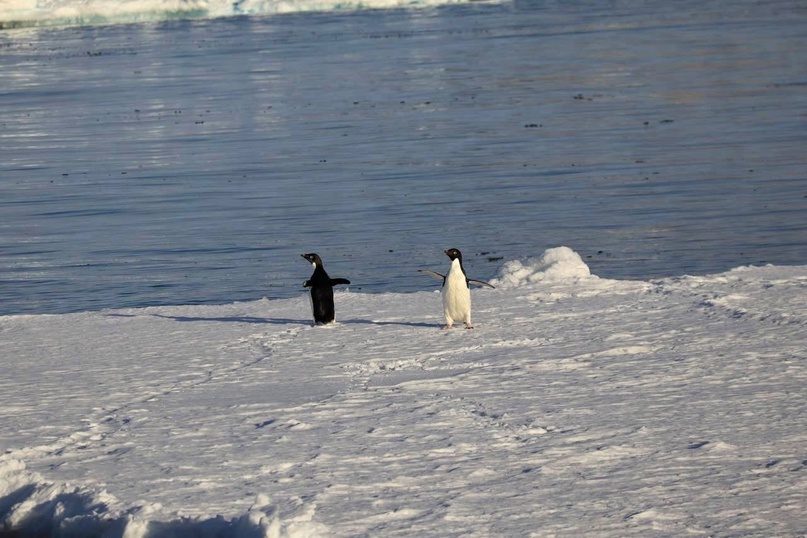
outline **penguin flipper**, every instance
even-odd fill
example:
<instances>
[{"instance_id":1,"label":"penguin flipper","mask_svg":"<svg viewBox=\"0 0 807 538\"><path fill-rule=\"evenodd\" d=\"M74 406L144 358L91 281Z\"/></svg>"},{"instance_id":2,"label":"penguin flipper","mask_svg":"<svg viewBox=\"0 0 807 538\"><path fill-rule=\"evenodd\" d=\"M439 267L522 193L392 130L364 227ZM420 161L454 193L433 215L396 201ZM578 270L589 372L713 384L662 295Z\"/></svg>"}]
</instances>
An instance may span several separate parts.
<instances>
[{"instance_id":1,"label":"penguin flipper","mask_svg":"<svg viewBox=\"0 0 807 538\"><path fill-rule=\"evenodd\" d=\"M487 282L479 280L473 279L467 279L469 283L471 283L482 286L486 286L490 288L495 289L495 287L491 284Z\"/></svg>"},{"instance_id":2,"label":"penguin flipper","mask_svg":"<svg viewBox=\"0 0 807 538\"><path fill-rule=\"evenodd\" d=\"M310 280L305 280L302 284L302 285L304 288L309 287L311 287L311 283Z\"/></svg>"},{"instance_id":3,"label":"penguin flipper","mask_svg":"<svg viewBox=\"0 0 807 538\"><path fill-rule=\"evenodd\" d=\"M333 279L330 279L330 283L333 287L333 285L342 284L349 285L350 283L351 282L347 279L343 278L337 278Z\"/></svg>"},{"instance_id":4,"label":"penguin flipper","mask_svg":"<svg viewBox=\"0 0 807 538\"><path fill-rule=\"evenodd\" d=\"M446 275L430 270L423 269L417 270L422 273L444 282L445 282Z\"/></svg>"}]
</instances>

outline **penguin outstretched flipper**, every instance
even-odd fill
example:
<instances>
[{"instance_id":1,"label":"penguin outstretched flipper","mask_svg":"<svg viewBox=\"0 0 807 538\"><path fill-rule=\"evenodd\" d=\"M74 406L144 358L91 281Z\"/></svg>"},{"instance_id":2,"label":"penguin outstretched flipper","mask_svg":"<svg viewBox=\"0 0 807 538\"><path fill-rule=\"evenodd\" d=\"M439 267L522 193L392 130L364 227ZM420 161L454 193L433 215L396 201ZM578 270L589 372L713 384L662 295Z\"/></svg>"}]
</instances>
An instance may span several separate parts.
<instances>
[{"instance_id":1,"label":"penguin outstretched flipper","mask_svg":"<svg viewBox=\"0 0 807 538\"><path fill-rule=\"evenodd\" d=\"M445 281L446 275L430 270L423 269L417 270L422 273L432 277L443 282L444 285Z\"/></svg>"},{"instance_id":2,"label":"penguin outstretched flipper","mask_svg":"<svg viewBox=\"0 0 807 538\"><path fill-rule=\"evenodd\" d=\"M442 301L446 324L444 329L450 329L456 321L464 323L467 329L472 329L471 316L471 306L470 285L474 284L494 288L489 282L468 278L462 264L462 254L457 248L445 249L445 254L451 259L451 265L446 275L430 270L419 270L423 273L443 281L442 290Z\"/></svg>"},{"instance_id":3,"label":"penguin outstretched flipper","mask_svg":"<svg viewBox=\"0 0 807 538\"><path fill-rule=\"evenodd\" d=\"M445 282L446 275L440 273L432 270L421 269L417 271L425 274L439 280L441 280L444 284ZM477 285L484 286L494 289L496 287L488 282L474 279L467 278L468 283Z\"/></svg>"},{"instance_id":4,"label":"penguin outstretched flipper","mask_svg":"<svg viewBox=\"0 0 807 538\"><path fill-rule=\"evenodd\" d=\"M335 318L335 309L334 302L333 285L340 284L350 284L349 280L343 278L331 279L324 269L321 258L315 253L301 254L301 256L310 262L315 269L310 279L303 282L303 287L311 288L310 294L312 303L313 316L316 324L326 324L334 322Z\"/></svg>"}]
</instances>

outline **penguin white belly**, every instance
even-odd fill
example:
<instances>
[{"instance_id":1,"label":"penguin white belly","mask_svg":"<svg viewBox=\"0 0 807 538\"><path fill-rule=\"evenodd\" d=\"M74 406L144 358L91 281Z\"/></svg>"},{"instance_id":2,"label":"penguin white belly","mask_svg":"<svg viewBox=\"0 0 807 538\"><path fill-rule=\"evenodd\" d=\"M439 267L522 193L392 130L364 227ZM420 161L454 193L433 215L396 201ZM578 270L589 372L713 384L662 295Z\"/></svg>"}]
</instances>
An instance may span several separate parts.
<instances>
[{"instance_id":1,"label":"penguin white belly","mask_svg":"<svg viewBox=\"0 0 807 538\"><path fill-rule=\"evenodd\" d=\"M451 270L447 276L442 294L442 300L447 326L449 327L455 322L462 322L471 327L471 304L470 291L466 281L466 277L458 266L456 271L453 266Z\"/></svg>"}]
</instances>

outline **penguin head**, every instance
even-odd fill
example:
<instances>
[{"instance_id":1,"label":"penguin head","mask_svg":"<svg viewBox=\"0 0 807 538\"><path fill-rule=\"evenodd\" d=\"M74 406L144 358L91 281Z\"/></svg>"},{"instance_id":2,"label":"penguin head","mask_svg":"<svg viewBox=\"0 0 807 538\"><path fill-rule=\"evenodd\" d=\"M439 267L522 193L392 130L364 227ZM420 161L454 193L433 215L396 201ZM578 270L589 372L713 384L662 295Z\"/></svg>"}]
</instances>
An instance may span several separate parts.
<instances>
[{"instance_id":1,"label":"penguin head","mask_svg":"<svg viewBox=\"0 0 807 538\"><path fill-rule=\"evenodd\" d=\"M318 254L314 253L300 254L304 258L316 267L322 267L322 262Z\"/></svg>"},{"instance_id":2,"label":"penguin head","mask_svg":"<svg viewBox=\"0 0 807 538\"><path fill-rule=\"evenodd\" d=\"M453 261L453 260L458 259L461 264L462 260L462 255L460 251L455 248L451 248L444 251L447 256Z\"/></svg>"}]
</instances>

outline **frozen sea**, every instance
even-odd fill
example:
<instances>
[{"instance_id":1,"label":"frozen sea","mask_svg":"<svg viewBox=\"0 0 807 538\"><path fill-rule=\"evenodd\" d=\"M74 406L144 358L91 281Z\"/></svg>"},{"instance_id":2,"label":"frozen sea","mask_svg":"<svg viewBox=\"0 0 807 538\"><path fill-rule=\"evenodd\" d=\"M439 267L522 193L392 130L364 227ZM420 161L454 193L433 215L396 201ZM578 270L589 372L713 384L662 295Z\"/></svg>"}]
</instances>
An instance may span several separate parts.
<instances>
[{"instance_id":1,"label":"frozen sea","mask_svg":"<svg viewBox=\"0 0 807 538\"><path fill-rule=\"evenodd\" d=\"M164 20L184 13L154 11L160 2L32 3L6 0L0 12L0 138L0 313L55 313L165 304L202 304L296 296L309 270L300 253L318 251L330 271L352 279L354 291L413 292L428 286L415 270L444 263L443 249L456 245L477 277L490 278L503 262L564 244L579 252L596 274L613 279L712 274L747 264L801 264L807 257L807 15L803 2L507 2L341 11L310 4L325 11L270 14L271 2L230 4L231 15L251 6L256 15ZM193 16L220 14L221 6L198 1ZM274 5L275 11L307 8L291 3ZM139 18L157 20L130 24L101 24Z\"/></svg>"}]
</instances>

